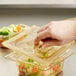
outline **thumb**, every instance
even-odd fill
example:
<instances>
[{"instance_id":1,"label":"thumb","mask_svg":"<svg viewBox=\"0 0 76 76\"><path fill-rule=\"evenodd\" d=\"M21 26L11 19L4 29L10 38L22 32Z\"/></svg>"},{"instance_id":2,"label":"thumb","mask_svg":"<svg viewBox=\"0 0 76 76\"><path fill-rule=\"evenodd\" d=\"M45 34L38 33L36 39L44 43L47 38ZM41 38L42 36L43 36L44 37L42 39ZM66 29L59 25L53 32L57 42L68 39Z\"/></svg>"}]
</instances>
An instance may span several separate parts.
<instances>
[{"instance_id":1,"label":"thumb","mask_svg":"<svg viewBox=\"0 0 76 76\"><path fill-rule=\"evenodd\" d=\"M51 46L57 46L62 45L62 42L58 40L51 40L43 42L42 49L44 49Z\"/></svg>"}]
</instances>

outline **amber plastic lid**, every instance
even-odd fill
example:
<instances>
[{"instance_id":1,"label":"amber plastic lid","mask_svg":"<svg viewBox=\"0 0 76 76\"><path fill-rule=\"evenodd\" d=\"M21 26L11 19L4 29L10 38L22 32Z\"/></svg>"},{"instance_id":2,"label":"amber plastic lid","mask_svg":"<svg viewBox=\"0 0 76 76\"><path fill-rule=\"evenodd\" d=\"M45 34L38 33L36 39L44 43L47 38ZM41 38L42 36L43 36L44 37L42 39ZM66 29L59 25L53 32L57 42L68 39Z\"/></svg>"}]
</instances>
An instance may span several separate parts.
<instances>
[{"instance_id":1,"label":"amber plastic lid","mask_svg":"<svg viewBox=\"0 0 76 76\"><path fill-rule=\"evenodd\" d=\"M23 60L25 59L26 62L28 58L30 58L34 60L39 63L39 67L40 65L42 70L46 70L53 67L55 65L56 65L57 62L62 63L66 58L75 53L74 48L73 50L71 49L72 50L69 49L70 47L75 45L75 41L72 42L63 46L51 46L49 50L50 51L45 52L49 54L50 54L47 58L47 55L44 57L39 56L40 53L39 53L37 49L34 49L34 39L36 38L37 34L37 29L40 29L38 28L36 26L32 27L31 28L24 31L12 38L4 42L3 41L3 45L12 50L13 50L13 53L5 57L8 57L15 60ZM15 57L16 56L18 57ZM22 59L21 58L22 56Z\"/></svg>"}]
</instances>

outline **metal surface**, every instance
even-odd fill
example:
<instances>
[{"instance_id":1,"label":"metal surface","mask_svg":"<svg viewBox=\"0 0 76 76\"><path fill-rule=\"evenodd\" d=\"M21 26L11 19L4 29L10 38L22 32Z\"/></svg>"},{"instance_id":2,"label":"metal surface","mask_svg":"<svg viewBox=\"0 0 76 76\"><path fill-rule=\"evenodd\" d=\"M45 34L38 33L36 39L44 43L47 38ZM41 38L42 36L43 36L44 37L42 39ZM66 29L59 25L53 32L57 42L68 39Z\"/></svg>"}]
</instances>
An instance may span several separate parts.
<instances>
[{"instance_id":1,"label":"metal surface","mask_svg":"<svg viewBox=\"0 0 76 76\"><path fill-rule=\"evenodd\" d=\"M76 8L76 0L0 0L0 8Z\"/></svg>"},{"instance_id":2,"label":"metal surface","mask_svg":"<svg viewBox=\"0 0 76 76\"><path fill-rule=\"evenodd\" d=\"M0 4L0 8L76 8L76 4L75 3L73 4L50 4L44 3L46 4Z\"/></svg>"},{"instance_id":3,"label":"metal surface","mask_svg":"<svg viewBox=\"0 0 76 76\"><path fill-rule=\"evenodd\" d=\"M74 9L52 9L54 8L49 9L43 8L40 9L38 8L39 9L33 8L34 9L30 8L26 9L28 8L24 9L26 8L19 9L21 8L16 9L14 8L10 9L12 8L8 9L0 9L0 26L5 26L9 25L13 23L14 24L22 24L31 25L35 25L33 24L40 26L44 25L53 20L61 20L73 17L76 17L76 10Z\"/></svg>"}]
</instances>

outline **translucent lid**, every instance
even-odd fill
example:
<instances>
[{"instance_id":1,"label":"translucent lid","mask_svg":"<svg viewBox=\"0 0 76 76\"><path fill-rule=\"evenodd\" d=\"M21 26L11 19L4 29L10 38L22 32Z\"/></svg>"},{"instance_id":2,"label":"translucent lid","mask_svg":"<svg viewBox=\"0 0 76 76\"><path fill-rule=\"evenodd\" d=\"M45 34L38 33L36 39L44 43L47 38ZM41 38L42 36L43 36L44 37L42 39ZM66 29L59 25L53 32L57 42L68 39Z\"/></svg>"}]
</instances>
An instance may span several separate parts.
<instances>
[{"instance_id":1,"label":"translucent lid","mask_svg":"<svg viewBox=\"0 0 76 76\"><path fill-rule=\"evenodd\" d=\"M31 28L24 31L12 38L4 42L3 41L3 45L12 50L14 51L10 54L5 57L7 57L11 59L16 61L25 60L26 61L30 58L34 60L38 63L39 63L39 67L40 65L42 70L46 70L53 67L57 62L62 63L66 58L75 53L75 49L71 50L73 49L70 49L70 47L75 45L75 41L72 42L63 46L52 46L45 50L39 52L39 50L43 50L39 48L39 47L35 49L34 48L34 39L35 39L37 35L37 31L39 28L35 26L31 27Z\"/></svg>"}]
</instances>

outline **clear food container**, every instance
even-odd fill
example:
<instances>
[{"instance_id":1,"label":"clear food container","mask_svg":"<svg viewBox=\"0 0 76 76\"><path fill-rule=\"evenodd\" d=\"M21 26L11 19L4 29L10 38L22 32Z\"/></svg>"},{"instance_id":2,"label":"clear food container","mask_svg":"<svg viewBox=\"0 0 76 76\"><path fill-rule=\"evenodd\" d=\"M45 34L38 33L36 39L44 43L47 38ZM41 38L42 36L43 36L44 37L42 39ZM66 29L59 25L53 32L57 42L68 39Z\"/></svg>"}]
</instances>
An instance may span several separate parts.
<instances>
[{"instance_id":1,"label":"clear food container","mask_svg":"<svg viewBox=\"0 0 76 76\"><path fill-rule=\"evenodd\" d=\"M69 49L71 46L75 46L75 41L73 41L70 43L63 46L52 46L48 48L47 48L44 50L39 47L39 46L34 48L34 39L35 39L37 35L37 30L40 29L36 26L32 26L32 27L24 31L10 39L4 42L3 41L3 45L4 45L8 48L12 50L13 50L13 52L5 56L6 57L17 62L19 67L20 75L21 76L55 76L63 70L63 64L65 59L71 55L75 53L75 51L71 49Z\"/></svg>"}]
</instances>

